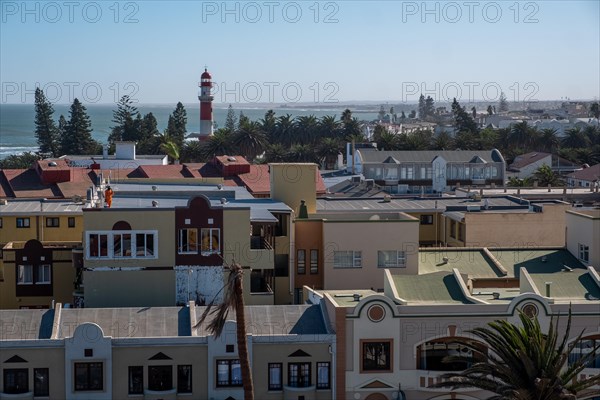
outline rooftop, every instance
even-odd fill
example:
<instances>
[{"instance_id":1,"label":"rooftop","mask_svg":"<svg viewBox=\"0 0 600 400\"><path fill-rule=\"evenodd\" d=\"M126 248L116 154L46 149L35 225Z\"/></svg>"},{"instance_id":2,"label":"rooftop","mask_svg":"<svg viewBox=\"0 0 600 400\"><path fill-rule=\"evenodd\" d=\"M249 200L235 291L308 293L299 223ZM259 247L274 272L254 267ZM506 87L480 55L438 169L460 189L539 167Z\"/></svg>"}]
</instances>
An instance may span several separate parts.
<instances>
[{"instance_id":1,"label":"rooftop","mask_svg":"<svg viewBox=\"0 0 600 400\"><path fill-rule=\"evenodd\" d=\"M471 302L464 296L456 279L453 273L441 271L422 275L392 275L393 284L400 299L405 300L410 303L429 304L435 303L450 304L454 303L463 304L470 304Z\"/></svg>"},{"instance_id":2,"label":"rooftop","mask_svg":"<svg viewBox=\"0 0 600 400\"><path fill-rule=\"evenodd\" d=\"M487 163L494 162L504 162L499 151L494 149L488 150L451 150L403 151L379 151L372 149L359 149L360 154L364 164L378 164L386 162L390 157L396 161L401 162L415 162L430 163L437 157L441 157L448 162L472 162L472 160L478 160L474 162L483 162Z\"/></svg>"},{"instance_id":3,"label":"rooftop","mask_svg":"<svg viewBox=\"0 0 600 400\"><path fill-rule=\"evenodd\" d=\"M499 278L504 277L501 270L498 269L482 249L466 249L454 248L430 250L422 247L419 251L419 274L429 274L442 271L451 272L456 267L462 274L468 274L470 278ZM447 263L444 258L448 259Z\"/></svg>"},{"instance_id":4,"label":"rooftop","mask_svg":"<svg viewBox=\"0 0 600 400\"><path fill-rule=\"evenodd\" d=\"M0 214L5 215L31 215L44 213L44 215L69 214L81 214L84 204L76 203L70 200L31 200L11 199L5 204L0 204Z\"/></svg>"}]
</instances>

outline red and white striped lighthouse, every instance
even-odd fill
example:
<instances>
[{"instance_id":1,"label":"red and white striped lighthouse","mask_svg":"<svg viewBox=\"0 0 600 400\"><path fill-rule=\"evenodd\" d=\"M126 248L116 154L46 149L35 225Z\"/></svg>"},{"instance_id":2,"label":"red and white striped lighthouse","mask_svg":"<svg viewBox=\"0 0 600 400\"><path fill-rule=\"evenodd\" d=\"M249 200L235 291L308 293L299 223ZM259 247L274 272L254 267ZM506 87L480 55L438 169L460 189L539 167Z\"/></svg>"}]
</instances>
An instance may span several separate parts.
<instances>
[{"instance_id":1,"label":"red and white striped lighthouse","mask_svg":"<svg viewBox=\"0 0 600 400\"><path fill-rule=\"evenodd\" d=\"M213 117L212 102L214 98L211 94L212 82L212 77L205 67L205 71L201 74L200 93L198 97L200 101L200 137L213 136Z\"/></svg>"}]
</instances>

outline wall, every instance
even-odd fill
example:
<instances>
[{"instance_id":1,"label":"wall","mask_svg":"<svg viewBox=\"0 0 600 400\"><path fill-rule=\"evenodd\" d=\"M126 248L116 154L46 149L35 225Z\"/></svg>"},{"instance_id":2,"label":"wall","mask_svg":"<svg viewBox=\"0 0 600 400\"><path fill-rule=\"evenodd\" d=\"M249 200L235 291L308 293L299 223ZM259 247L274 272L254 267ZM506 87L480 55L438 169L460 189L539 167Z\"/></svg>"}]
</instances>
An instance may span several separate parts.
<instances>
[{"instance_id":1,"label":"wall","mask_svg":"<svg viewBox=\"0 0 600 400\"><path fill-rule=\"evenodd\" d=\"M564 247L566 238L565 233L565 211L570 208L570 204L545 204L541 213L530 212L526 213L500 212L465 213L466 235L465 246L487 247L516 246L551 246Z\"/></svg>"},{"instance_id":2,"label":"wall","mask_svg":"<svg viewBox=\"0 0 600 400\"><path fill-rule=\"evenodd\" d=\"M299 289L305 285L317 289L324 289L324 258L323 221L319 220L312 220L296 219L294 223L295 237L292 249L291 259L293 260L293 266L294 288ZM319 268L317 274L310 274L310 249L315 249L319 251ZM297 252L300 248L306 250L306 274L298 274Z\"/></svg>"},{"instance_id":3,"label":"wall","mask_svg":"<svg viewBox=\"0 0 600 400\"><path fill-rule=\"evenodd\" d=\"M2 226L0 229L0 243L7 243L13 241L26 241L32 239L36 239L42 241L81 241L82 237L83 223L83 216L81 214L74 214L57 215L47 214L41 216L37 215L18 215L20 216L6 215L2 215ZM16 218L28 217L30 220L30 228L16 228ZM59 227L46 227L46 217L59 217ZM68 225L68 217L75 217L75 227L71 228Z\"/></svg>"},{"instance_id":4,"label":"wall","mask_svg":"<svg viewBox=\"0 0 600 400\"><path fill-rule=\"evenodd\" d=\"M300 205L300 200L305 200L309 215L316 212L316 175L318 172L317 165L308 163L288 163L286 164L269 164L270 172L271 198L285 203L297 213Z\"/></svg>"},{"instance_id":5,"label":"wall","mask_svg":"<svg viewBox=\"0 0 600 400\"><path fill-rule=\"evenodd\" d=\"M589 262L586 264L594 266L600 272L600 246L598 243L600 240L600 211L598 211L598 216L594 217L587 215L578 213L575 209L566 213L567 245L569 252L579 259L579 244L581 244L589 246Z\"/></svg>"},{"instance_id":6,"label":"wall","mask_svg":"<svg viewBox=\"0 0 600 400\"><path fill-rule=\"evenodd\" d=\"M176 302L175 270L145 269L147 270L121 270L99 271L84 271L84 277L85 289L84 293L85 307L133 307L174 306Z\"/></svg>"},{"instance_id":7,"label":"wall","mask_svg":"<svg viewBox=\"0 0 600 400\"><path fill-rule=\"evenodd\" d=\"M378 250L398 250L406 252L406 268L390 268L391 274L418 274L418 239L419 221L412 219L403 220L369 221L336 221L328 220L324 221L323 236L325 262L324 285L325 289L345 289L364 288L383 289L384 275L385 268L378 268ZM334 268L334 253L337 250L341 251L356 250L362 250L362 268Z\"/></svg>"}]
</instances>

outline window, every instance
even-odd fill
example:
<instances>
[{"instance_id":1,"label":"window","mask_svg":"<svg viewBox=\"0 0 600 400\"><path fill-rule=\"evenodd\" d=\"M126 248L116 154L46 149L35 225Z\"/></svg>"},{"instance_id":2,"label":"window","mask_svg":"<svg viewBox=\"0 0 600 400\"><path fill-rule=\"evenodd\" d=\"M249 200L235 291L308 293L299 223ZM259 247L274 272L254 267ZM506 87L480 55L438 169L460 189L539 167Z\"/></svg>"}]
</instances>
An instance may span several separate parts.
<instances>
[{"instance_id":1,"label":"window","mask_svg":"<svg viewBox=\"0 0 600 400\"><path fill-rule=\"evenodd\" d=\"M474 362L481 362L485 360L485 356L487 349L485 345L476 341L469 341L469 347L462 343L452 341L452 338L440 338L422 344L417 347L417 369L421 370L440 371L461 371L472 366ZM447 360L451 356L459 356L462 358L455 360ZM472 352L472 347L478 348L480 352Z\"/></svg>"},{"instance_id":2,"label":"window","mask_svg":"<svg viewBox=\"0 0 600 400\"><path fill-rule=\"evenodd\" d=\"M89 257L91 258L108 257L108 234L89 234Z\"/></svg>"},{"instance_id":3,"label":"window","mask_svg":"<svg viewBox=\"0 0 600 400\"><path fill-rule=\"evenodd\" d=\"M178 365L177 370L177 393L192 393L192 365Z\"/></svg>"},{"instance_id":4,"label":"window","mask_svg":"<svg viewBox=\"0 0 600 400\"><path fill-rule=\"evenodd\" d=\"M241 368L239 359L231 359L229 360L217 360L217 387L223 387L242 386Z\"/></svg>"},{"instance_id":5,"label":"window","mask_svg":"<svg viewBox=\"0 0 600 400\"><path fill-rule=\"evenodd\" d=\"M157 252L158 236L156 231L116 231L114 232L91 232L87 233L87 258L157 258Z\"/></svg>"},{"instance_id":6,"label":"window","mask_svg":"<svg viewBox=\"0 0 600 400\"><path fill-rule=\"evenodd\" d=\"M70 228L74 228L76 226L75 223L75 217L68 217L68 227Z\"/></svg>"},{"instance_id":7,"label":"window","mask_svg":"<svg viewBox=\"0 0 600 400\"><path fill-rule=\"evenodd\" d=\"M580 359L584 357L589 357L586 364L586 368L600 369L600 349L596 348L600 345L600 335L594 335L594 336L583 338L577 342L569 355L568 363L569 367ZM588 353L593 353L595 349L595 356Z\"/></svg>"},{"instance_id":8,"label":"window","mask_svg":"<svg viewBox=\"0 0 600 400\"><path fill-rule=\"evenodd\" d=\"M152 366L148 366L148 389L154 391L167 391L173 389L173 378L172 373L173 367L170 365L156 365Z\"/></svg>"},{"instance_id":9,"label":"window","mask_svg":"<svg viewBox=\"0 0 600 400\"><path fill-rule=\"evenodd\" d=\"M46 227L59 227L60 223L60 218L58 217L47 217L46 220Z\"/></svg>"},{"instance_id":10,"label":"window","mask_svg":"<svg viewBox=\"0 0 600 400\"><path fill-rule=\"evenodd\" d=\"M114 233L113 236L113 254L115 258L127 257L131 257L132 251L131 247L132 243L131 238L131 234L127 233L122 234L120 233Z\"/></svg>"},{"instance_id":11,"label":"window","mask_svg":"<svg viewBox=\"0 0 600 400\"><path fill-rule=\"evenodd\" d=\"M302 249L301 250L297 250L297 270L298 274L305 274L306 270L306 250Z\"/></svg>"},{"instance_id":12,"label":"window","mask_svg":"<svg viewBox=\"0 0 600 400\"><path fill-rule=\"evenodd\" d=\"M288 363L288 385L291 387L307 387L311 386L311 363Z\"/></svg>"},{"instance_id":13,"label":"window","mask_svg":"<svg viewBox=\"0 0 600 400\"><path fill-rule=\"evenodd\" d=\"M361 371L391 371L392 365L391 340L384 341L361 341L362 351L362 358Z\"/></svg>"},{"instance_id":14,"label":"window","mask_svg":"<svg viewBox=\"0 0 600 400\"><path fill-rule=\"evenodd\" d=\"M24 368L25 369L4 369L4 394L18 394L25 393L29 392L29 385L28 369Z\"/></svg>"},{"instance_id":15,"label":"window","mask_svg":"<svg viewBox=\"0 0 600 400\"><path fill-rule=\"evenodd\" d=\"M34 396L47 397L49 396L49 368L34 368Z\"/></svg>"},{"instance_id":16,"label":"window","mask_svg":"<svg viewBox=\"0 0 600 400\"><path fill-rule=\"evenodd\" d=\"M385 251L378 251L378 268L402 268L406 267L406 260L404 251L389 250Z\"/></svg>"},{"instance_id":17,"label":"window","mask_svg":"<svg viewBox=\"0 0 600 400\"><path fill-rule=\"evenodd\" d=\"M220 254L220 228L201 228L201 250L202 254Z\"/></svg>"},{"instance_id":18,"label":"window","mask_svg":"<svg viewBox=\"0 0 600 400\"><path fill-rule=\"evenodd\" d=\"M50 284L51 282L51 266L49 265L38 265L37 268L37 275L35 283L38 284Z\"/></svg>"},{"instance_id":19,"label":"window","mask_svg":"<svg viewBox=\"0 0 600 400\"><path fill-rule=\"evenodd\" d=\"M136 233L136 257L154 257L154 248L155 244L154 239L154 234L150 233Z\"/></svg>"},{"instance_id":20,"label":"window","mask_svg":"<svg viewBox=\"0 0 600 400\"><path fill-rule=\"evenodd\" d=\"M310 273L313 274L317 274L318 272L318 250L314 249L311 249L310 254Z\"/></svg>"},{"instance_id":21,"label":"window","mask_svg":"<svg viewBox=\"0 0 600 400\"><path fill-rule=\"evenodd\" d=\"M458 223L458 240L460 241L464 241L464 224L460 223Z\"/></svg>"},{"instance_id":22,"label":"window","mask_svg":"<svg viewBox=\"0 0 600 400\"><path fill-rule=\"evenodd\" d=\"M317 362L317 389L330 389L330 362Z\"/></svg>"},{"instance_id":23,"label":"window","mask_svg":"<svg viewBox=\"0 0 600 400\"><path fill-rule=\"evenodd\" d=\"M189 228L187 229L180 229L179 231L178 254L197 254L198 250L198 243L197 228Z\"/></svg>"},{"instance_id":24,"label":"window","mask_svg":"<svg viewBox=\"0 0 600 400\"><path fill-rule=\"evenodd\" d=\"M16 221L16 227L19 228L29 228L30 226L30 218L17 218Z\"/></svg>"},{"instance_id":25,"label":"window","mask_svg":"<svg viewBox=\"0 0 600 400\"><path fill-rule=\"evenodd\" d=\"M143 366L130 366L128 370L128 394L132 395L133 394L144 394L143 377Z\"/></svg>"},{"instance_id":26,"label":"window","mask_svg":"<svg viewBox=\"0 0 600 400\"><path fill-rule=\"evenodd\" d=\"M433 215L421 215L420 218L420 224L423 225L432 225L433 223Z\"/></svg>"},{"instance_id":27,"label":"window","mask_svg":"<svg viewBox=\"0 0 600 400\"><path fill-rule=\"evenodd\" d=\"M33 284L33 266L31 265L19 265L18 268L17 280L17 284L23 285L28 284Z\"/></svg>"},{"instance_id":28,"label":"window","mask_svg":"<svg viewBox=\"0 0 600 400\"><path fill-rule=\"evenodd\" d=\"M275 391L282 390L282 363L269 363L268 366L269 370L268 379L268 390Z\"/></svg>"},{"instance_id":29,"label":"window","mask_svg":"<svg viewBox=\"0 0 600 400\"><path fill-rule=\"evenodd\" d=\"M581 244L579 244L579 259L584 262L589 262L589 246Z\"/></svg>"},{"instance_id":30,"label":"window","mask_svg":"<svg viewBox=\"0 0 600 400\"><path fill-rule=\"evenodd\" d=\"M362 251L334 251L334 268L362 268Z\"/></svg>"},{"instance_id":31,"label":"window","mask_svg":"<svg viewBox=\"0 0 600 400\"><path fill-rule=\"evenodd\" d=\"M103 363L99 362L91 362L89 363L74 363L74 373L75 377L74 388L75 391L103 391Z\"/></svg>"}]
</instances>

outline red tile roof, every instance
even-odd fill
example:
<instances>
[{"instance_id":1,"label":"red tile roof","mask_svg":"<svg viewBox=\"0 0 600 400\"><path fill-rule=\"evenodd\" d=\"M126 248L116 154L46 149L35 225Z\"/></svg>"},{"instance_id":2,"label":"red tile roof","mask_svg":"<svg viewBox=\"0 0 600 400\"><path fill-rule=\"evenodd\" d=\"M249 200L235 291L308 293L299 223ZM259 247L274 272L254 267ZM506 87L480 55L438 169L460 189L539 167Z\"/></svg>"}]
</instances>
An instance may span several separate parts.
<instances>
[{"instance_id":1,"label":"red tile roof","mask_svg":"<svg viewBox=\"0 0 600 400\"><path fill-rule=\"evenodd\" d=\"M259 194L268 195L270 192L270 182L269 165L251 165L250 172L246 174L241 174L236 177L241 186L245 186L253 194ZM326 187L321 175L317 168L315 177L316 181L316 190L318 196L326 193Z\"/></svg>"},{"instance_id":2,"label":"red tile roof","mask_svg":"<svg viewBox=\"0 0 600 400\"><path fill-rule=\"evenodd\" d=\"M567 177L580 180L591 181L600 180L600 163L580 170L567 175Z\"/></svg>"},{"instance_id":3,"label":"red tile roof","mask_svg":"<svg viewBox=\"0 0 600 400\"><path fill-rule=\"evenodd\" d=\"M508 167L511 169L519 169L538 161L546 157L550 156L550 153L538 152L532 152L524 154L515 157L513 163Z\"/></svg>"}]
</instances>

